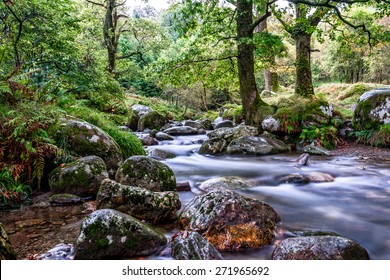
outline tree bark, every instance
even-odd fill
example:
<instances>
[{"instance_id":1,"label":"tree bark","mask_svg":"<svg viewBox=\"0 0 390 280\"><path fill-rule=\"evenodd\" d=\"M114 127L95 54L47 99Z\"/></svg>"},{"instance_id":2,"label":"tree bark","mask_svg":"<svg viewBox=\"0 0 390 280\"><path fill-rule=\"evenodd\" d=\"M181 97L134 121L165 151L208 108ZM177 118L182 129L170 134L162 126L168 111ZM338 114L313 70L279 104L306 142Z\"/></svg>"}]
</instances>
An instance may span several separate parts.
<instances>
[{"instance_id":1,"label":"tree bark","mask_svg":"<svg viewBox=\"0 0 390 280\"><path fill-rule=\"evenodd\" d=\"M116 68L116 57L118 42L118 37L116 33L117 20L116 13L116 9L115 5L117 0L108 0L106 6L106 12L103 31L104 37L104 41L107 49L108 57L108 69L109 73L114 73Z\"/></svg>"},{"instance_id":2,"label":"tree bark","mask_svg":"<svg viewBox=\"0 0 390 280\"><path fill-rule=\"evenodd\" d=\"M295 93L302 96L307 97L314 95L314 90L312 82L311 59L311 34L304 32L299 32L295 34L294 38L296 46L296 80Z\"/></svg>"}]
</instances>

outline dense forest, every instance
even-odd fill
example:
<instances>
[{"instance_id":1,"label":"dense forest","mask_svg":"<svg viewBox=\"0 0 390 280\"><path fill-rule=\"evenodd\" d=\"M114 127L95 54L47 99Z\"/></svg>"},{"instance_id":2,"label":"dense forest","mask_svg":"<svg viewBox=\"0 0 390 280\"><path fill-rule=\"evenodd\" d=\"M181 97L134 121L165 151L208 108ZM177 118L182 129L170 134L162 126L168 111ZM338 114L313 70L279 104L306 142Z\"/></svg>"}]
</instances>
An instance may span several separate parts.
<instances>
[{"instance_id":1,"label":"dense forest","mask_svg":"<svg viewBox=\"0 0 390 280\"><path fill-rule=\"evenodd\" d=\"M147 1L113 0L0 0L0 204L3 209L14 208L29 201L32 194L51 191L71 193L61 177L56 178L55 171L74 162L84 156L100 156L103 160L92 164L108 167L106 177L127 185L137 184L119 171L125 173L122 161L134 156L162 157L151 153L146 147L169 136L202 134L215 129L199 150L200 154L242 154L262 155L251 138L264 132L273 146L268 154L297 150L301 152L305 145L324 153L354 142L382 148L385 154L390 146L390 92L386 87L390 82L390 1L384 0L236 0L171 0L165 9L154 7ZM162 192L176 189L176 184L166 189L153 185L152 200L169 200L174 210L180 209L180 202L177 196L162 197ZM90 132L93 126L96 147L82 146L81 139ZM234 137L217 134L217 128L239 128ZM94 190L85 189L74 194L95 198L101 179ZM218 244L220 237L209 230L205 233L212 244ZM220 250L241 248L234 241L216 247ZM259 242L248 248L270 243L272 236L262 235ZM273 218L266 223L276 224L280 219L276 213ZM248 137L245 143L235 143L237 137ZM92 258L94 255L79 253L78 258ZM165 211L163 217L152 218L155 223L168 217ZM149 220L144 214L132 214L142 220ZM71 132L78 122L83 122L83 127ZM239 228L246 233L254 234L251 228ZM308 160L303 157L298 162L304 166ZM61 191L55 191L53 185L61 185ZM289 182L308 179L293 177ZM156 237L151 243L163 242ZM71 180L83 181L84 177ZM108 258L118 257L113 253Z\"/></svg>"}]
</instances>

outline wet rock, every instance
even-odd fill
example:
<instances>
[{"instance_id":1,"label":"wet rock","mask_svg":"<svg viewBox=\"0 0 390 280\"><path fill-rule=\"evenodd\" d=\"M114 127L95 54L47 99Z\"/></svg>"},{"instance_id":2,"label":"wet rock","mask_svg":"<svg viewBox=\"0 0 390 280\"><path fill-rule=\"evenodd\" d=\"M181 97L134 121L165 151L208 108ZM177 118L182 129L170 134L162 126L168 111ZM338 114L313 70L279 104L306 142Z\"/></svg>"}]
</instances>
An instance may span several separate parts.
<instances>
[{"instance_id":1,"label":"wet rock","mask_svg":"<svg viewBox=\"0 0 390 280\"><path fill-rule=\"evenodd\" d=\"M107 167L107 170L110 177L114 176L117 169L123 161L122 153L117 143L105 132L99 128L85 121L77 119L62 119L57 133L55 137L65 142L68 150L74 156L97 156L103 159Z\"/></svg>"},{"instance_id":2,"label":"wet rock","mask_svg":"<svg viewBox=\"0 0 390 280\"><path fill-rule=\"evenodd\" d=\"M144 105L135 104L137 105L133 105L131 108L129 119L127 126L133 130L136 131L138 130L138 125L140 117L149 113L153 111L154 110L149 107Z\"/></svg>"},{"instance_id":3,"label":"wet rock","mask_svg":"<svg viewBox=\"0 0 390 280\"><path fill-rule=\"evenodd\" d=\"M303 117L302 124L304 127L320 127L325 125L329 123L332 119L334 110L333 105L326 101L318 99L314 102L308 106L307 112L305 113Z\"/></svg>"},{"instance_id":4,"label":"wet rock","mask_svg":"<svg viewBox=\"0 0 390 280\"><path fill-rule=\"evenodd\" d=\"M96 259L126 259L134 257L151 255L168 243L165 237L162 233L151 227L128 215L112 209L102 209L94 212L84 219L81 226L79 235L76 241L75 255L75 259L93 260Z\"/></svg>"},{"instance_id":5,"label":"wet rock","mask_svg":"<svg viewBox=\"0 0 390 280\"><path fill-rule=\"evenodd\" d=\"M160 141L173 140L174 140L174 137L173 137L166 133L162 132L157 132L155 138Z\"/></svg>"},{"instance_id":6,"label":"wet rock","mask_svg":"<svg viewBox=\"0 0 390 280\"><path fill-rule=\"evenodd\" d=\"M49 197L49 203L53 205L68 205L81 204L85 202L85 199L84 199L79 196L73 194L69 194L65 193L66 194L56 194Z\"/></svg>"},{"instance_id":7,"label":"wet rock","mask_svg":"<svg viewBox=\"0 0 390 280\"><path fill-rule=\"evenodd\" d=\"M176 191L176 179L174 174L170 167L163 163L149 157L145 156L133 156L126 160L121 166L118 170L115 177L116 181L122 184L144 188L149 190L158 192L169 191Z\"/></svg>"},{"instance_id":8,"label":"wet rock","mask_svg":"<svg viewBox=\"0 0 390 280\"><path fill-rule=\"evenodd\" d=\"M355 242L344 237L336 236L307 236L303 237L297 237L285 239L279 244L275 248L272 255L272 259L277 260L369 260L369 255L365 249Z\"/></svg>"},{"instance_id":9,"label":"wet rock","mask_svg":"<svg viewBox=\"0 0 390 280\"><path fill-rule=\"evenodd\" d=\"M159 223L172 220L176 215L176 211L180 210L181 204L177 192L153 192L146 189L131 186L123 185L112 180L107 179L102 182L96 201L97 205L96 204L97 209L114 209L132 216L141 220L146 220L155 223Z\"/></svg>"},{"instance_id":10,"label":"wet rock","mask_svg":"<svg viewBox=\"0 0 390 280\"><path fill-rule=\"evenodd\" d=\"M12 246L9 238L3 227L3 226L0 222L0 260L16 260L17 255L16 254Z\"/></svg>"},{"instance_id":11,"label":"wet rock","mask_svg":"<svg viewBox=\"0 0 390 280\"><path fill-rule=\"evenodd\" d=\"M152 137L146 134L137 134L137 136L141 141L144 146L147 146L158 145L158 141Z\"/></svg>"},{"instance_id":12,"label":"wet rock","mask_svg":"<svg viewBox=\"0 0 390 280\"><path fill-rule=\"evenodd\" d=\"M352 122L355 129L360 130L366 130L375 128L382 124L390 124L390 88L384 88L380 89L376 89L365 93L359 98L354 113Z\"/></svg>"},{"instance_id":13,"label":"wet rock","mask_svg":"<svg viewBox=\"0 0 390 280\"><path fill-rule=\"evenodd\" d=\"M176 156L176 155L170 152L163 150L155 148L154 148L147 151L148 156L158 160L163 160L171 158L175 158Z\"/></svg>"},{"instance_id":14,"label":"wet rock","mask_svg":"<svg viewBox=\"0 0 390 280\"><path fill-rule=\"evenodd\" d=\"M314 155L326 155L326 156L330 155L330 152L327 150L321 147L312 145L308 145L304 147L303 151L306 153Z\"/></svg>"},{"instance_id":15,"label":"wet rock","mask_svg":"<svg viewBox=\"0 0 390 280\"><path fill-rule=\"evenodd\" d=\"M200 154L218 154L223 153L227 146L227 142L224 139L220 138L212 138L204 141L198 152Z\"/></svg>"},{"instance_id":16,"label":"wet rock","mask_svg":"<svg viewBox=\"0 0 390 280\"><path fill-rule=\"evenodd\" d=\"M216 191L196 197L191 201L181 213L179 219L179 226L189 231L197 231L205 237L219 250L235 250L243 248L253 248L262 246L270 243L274 236L273 233L276 223L280 221L280 217L271 206L263 202L242 196L232 191Z\"/></svg>"},{"instance_id":17,"label":"wet rock","mask_svg":"<svg viewBox=\"0 0 390 280\"><path fill-rule=\"evenodd\" d=\"M172 243L172 258L179 260L222 260L223 258L219 251L206 239L202 237L199 233L195 232L190 232L184 231L179 233Z\"/></svg>"},{"instance_id":18,"label":"wet rock","mask_svg":"<svg viewBox=\"0 0 390 280\"><path fill-rule=\"evenodd\" d=\"M303 166L308 165L310 155L308 153L304 153L299 156L299 158L295 161L297 162L297 166Z\"/></svg>"},{"instance_id":19,"label":"wet rock","mask_svg":"<svg viewBox=\"0 0 390 280\"><path fill-rule=\"evenodd\" d=\"M252 186L241 178L233 176L224 176L226 177L221 177L213 178L203 182L198 188L205 192L217 191L231 190L244 189L251 188Z\"/></svg>"},{"instance_id":20,"label":"wet rock","mask_svg":"<svg viewBox=\"0 0 390 280\"><path fill-rule=\"evenodd\" d=\"M82 157L76 161L57 168L50 173L49 184L51 189L54 193L61 194L66 193L84 197L89 196L96 196L98 190L100 185L101 181L108 177L105 162L100 157L94 156Z\"/></svg>"},{"instance_id":21,"label":"wet rock","mask_svg":"<svg viewBox=\"0 0 390 280\"><path fill-rule=\"evenodd\" d=\"M244 136L254 136L258 135L258 129L255 127L244 125L238 125L238 126L231 128L223 128L217 129L207 134L207 135L210 139L213 138L221 138L225 140L228 144L233 140Z\"/></svg>"},{"instance_id":22,"label":"wet rock","mask_svg":"<svg viewBox=\"0 0 390 280\"><path fill-rule=\"evenodd\" d=\"M160 130L161 131L165 131L165 130L170 128L183 126L182 122L176 121L169 121L168 123L163 126Z\"/></svg>"},{"instance_id":23,"label":"wet rock","mask_svg":"<svg viewBox=\"0 0 390 280\"><path fill-rule=\"evenodd\" d=\"M74 248L73 244L66 244L62 243L57 245L45 253L37 257L38 260L72 260L74 257Z\"/></svg>"},{"instance_id":24,"label":"wet rock","mask_svg":"<svg viewBox=\"0 0 390 280\"><path fill-rule=\"evenodd\" d=\"M201 126L202 124L203 129L208 130L209 130L213 129L212 122L211 120L207 119L202 119L200 122Z\"/></svg>"},{"instance_id":25,"label":"wet rock","mask_svg":"<svg viewBox=\"0 0 390 280\"><path fill-rule=\"evenodd\" d=\"M225 128L230 128L234 127L234 125L232 121L230 120L223 120L217 123L215 123L214 128L214 129Z\"/></svg>"},{"instance_id":26,"label":"wet rock","mask_svg":"<svg viewBox=\"0 0 390 280\"><path fill-rule=\"evenodd\" d=\"M140 117L138 124L138 129L139 131L143 131L146 129L155 129L160 130L160 128L164 126L167 122L167 118L155 111L152 111Z\"/></svg>"},{"instance_id":27,"label":"wet rock","mask_svg":"<svg viewBox=\"0 0 390 280\"><path fill-rule=\"evenodd\" d=\"M267 131L271 132L275 132L280 131L281 125L279 120L277 120L271 116L269 116L265 118L262 123L262 128Z\"/></svg>"},{"instance_id":28,"label":"wet rock","mask_svg":"<svg viewBox=\"0 0 390 280\"><path fill-rule=\"evenodd\" d=\"M290 174L278 179L279 183L283 184L284 183L301 184L305 184L309 183L309 179L305 176L301 174Z\"/></svg>"},{"instance_id":29,"label":"wet rock","mask_svg":"<svg viewBox=\"0 0 390 280\"><path fill-rule=\"evenodd\" d=\"M176 187L177 187L177 191L180 192L191 191L191 187L189 182L177 182Z\"/></svg>"},{"instance_id":30,"label":"wet rock","mask_svg":"<svg viewBox=\"0 0 390 280\"><path fill-rule=\"evenodd\" d=\"M317 172L313 172L307 175L306 176L310 182L316 183L333 182L334 182L335 178L331 175L326 173Z\"/></svg>"},{"instance_id":31,"label":"wet rock","mask_svg":"<svg viewBox=\"0 0 390 280\"><path fill-rule=\"evenodd\" d=\"M204 129L203 125L200 123L196 121L191 120L187 120L183 122L183 126L189 126L198 130L200 129Z\"/></svg>"},{"instance_id":32,"label":"wet rock","mask_svg":"<svg viewBox=\"0 0 390 280\"><path fill-rule=\"evenodd\" d=\"M232 141L227 148L226 152L229 154L237 154L258 155L263 155L274 154L283 152L287 152L289 150L288 146L279 140L263 137L246 136L239 138Z\"/></svg>"},{"instance_id":33,"label":"wet rock","mask_svg":"<svg viewBox=\"0 0 390 280\"><path fill-rule=\"evenodd\" d=\"M165 130L164 129L164 133L166 133L170 135L194 135L198 134L198 130L192 127L188 126L179 126L175 127L169 128Z\"/></svg>"}]
</instances>

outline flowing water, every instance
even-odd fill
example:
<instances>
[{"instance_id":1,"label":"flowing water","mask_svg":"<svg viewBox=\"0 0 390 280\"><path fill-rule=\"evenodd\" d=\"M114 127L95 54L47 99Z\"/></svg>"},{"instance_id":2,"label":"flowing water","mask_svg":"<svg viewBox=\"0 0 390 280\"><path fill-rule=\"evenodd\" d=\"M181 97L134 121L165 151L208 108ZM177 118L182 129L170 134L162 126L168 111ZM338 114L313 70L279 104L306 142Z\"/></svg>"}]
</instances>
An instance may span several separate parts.
<instances>
[{"instance_id":1,"label":"flowing water","mask_svg":"<svg viewBox=\"0 0 390 280\"><path fill-rule=\"evenodd\" d=\"M372 259L390 259L390 162L384 163L370 162L348 157L333 157L311 156L308 166L297 167L295 161L300 154L294 153L265 156L204 156L197 153L200 143L207 137L203 135L177 137L172 141L162 141L157 148L169 151L175 154L176 158L163 161L173 169L178 182L189 181L193 192L179 192L183 207L195 196L202 193L197 187L202 182L211 178L222 176L239 176L249 181L254 187L250 189L237 191L243 195L264 201L272 206L279 214L282 220L274 243L261 249L249 250L233 253L224 253L225 259L269 259L275 244L291 231L314 230L332 231L356 241L367 249ZM9 212L0 212L0 221L4 223L13 242L19 242L18 246L22 249L24 258L29 253L43 253L56 244L62 242L72 242L78 231L80 220L92 210L85 206L28 208ZM278 184L278 178L291 173L308 174L312 172L321 172L333 175L337 179L330 183L312 183L304 185ZM178 230L165 230L167 236Z\"/></svg>"}]
</instances>

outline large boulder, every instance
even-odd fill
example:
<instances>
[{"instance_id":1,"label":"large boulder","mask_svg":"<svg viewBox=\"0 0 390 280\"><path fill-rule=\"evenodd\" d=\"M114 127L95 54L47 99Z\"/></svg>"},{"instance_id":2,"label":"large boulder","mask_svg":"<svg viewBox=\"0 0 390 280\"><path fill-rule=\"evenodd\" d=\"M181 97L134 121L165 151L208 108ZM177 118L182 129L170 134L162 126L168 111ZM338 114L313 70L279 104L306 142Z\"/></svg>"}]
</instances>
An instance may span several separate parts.
<instances>
[{"instance_id":1,"label":"large boulder","mask_svg":"<svg viewBox=\"0 0 390 280\"><path fill-rule=\"evenodd\" d=\"M166 133L162 132L157 132L155 136L156 139L160 141L166 141L175 140L173 139L175 138L170 135Z\"/></svg>"},{"instance_id":2,"label":"large boulder","mask_svg":"<svg viewBox=\"0 0 390 280\"><path fill-rule=\"evenodd\" d=\"M355 129L360 130L376 129L380 124L390 124L390 88L383 88L381 89L377 89L364 93L359 99L356 106L353 117L353 125Z\"/></svg>"},{"instance_id":3,"label":"large boulder","mask_svg":"<svg viewBox=\"0 0 390 280\"><path fill-rule=\"evenodd\" d=\"M172 242L171 246L172 250L172 257L178 260L222 260L223 258L219 251L206 239L202 237L199 233L195 232L181 231L175 238Z\"/></svg>"},{"instance_id":4,"label":"large boulder","mask_svg":"<svg viewBox=\"0 0 390 280\"><path fill-rule=\"evenodd\" d=\"M182 135L194 135L198 134L198 130L195 128L188 126L176 126L174 127L169 128L165 130L164 129L164 133L171 135L179 136Z\"/></svg>"},{"instance_id":5,"label":"large boulder","mask_svg":"<svg viewBox=\"0 0 390 280\"><path fill-rule=\"evenodd\" d=\"M102 209L94 212L84 219L81 226L79 235L76 241L75 254L75 259L82 259L86 260L99 259L127 259L132 257L145 256L153 254L163 246L167 244L167 240L163 234L155 229L126 214L110 209Z\"/></svg>"},{"instance_id":6,"label":"large boulder","mask_svg":"<svg viewBox=\"0 0 390 280\"><path fill-rule=\"evenodd\" d=\"M218 177L210 179L201 183L201 184L198 188L203 191L206 192L217 191L232 190L247 189L253 187L248 183L246 182L241 178L233 176L227 176L223 177Z\"/></svg>"},{"instance_id":7,"label":"large boulder","mask_svg":"<svg viewBox=\"0 0 390 280\"><path fill-rule=\"evenodd\" d=\"M127 159L121 166L118 170L115 177L116 181L122 184L144 188L155 192L172 191L176 191L176 179L174 174L170 167L163 163L159 161L146 156L134 156Z\"/></svg>"},{"instance_id":8,"label":"large boulder","mask_svg":"<svg viewBox=\"0 0 390 280\"><path fill-rule=\"evenodd\" d=\"M113 138L99 128L89 123L79 119L66 119L62 118L58 130L56 137L62 141L65 141L67 149L73 156L98 156L104 160L110 177L114 176L117 169L123 161L122 153L120 148Z\"/></svg>"},{"instance_id":9,"label":"large boulder","mask_svg":"<svg viewBox=\"0 0 390 280\"><path fill-rule=\"evenodd\" d=\"M160 130L160 128L164 126L167 122L167 118L161 114L155 111L152 111L140 117L138 124L138 130L141 131L148 129L152 130L153 129Z\"/></svg>"},{"instance_id":10,"label":"large boulder","mask_svg":"<svg viewBox=\"0 0 390 280\"><path fill-rule=\"evenodd\" d=\"M273 231L276 225L276 223L280 221L280 217L272 207L265 203L257 200L245 197L234 192L225 190L226 191L216 191L196 197L191 201L181 213L179 219L179 226L189 231L197 231L205 237L219 250L235 250L243 248L254 248L269 244L272 240L274 236Z\"/></svg>"},{"instance_id":11,"label":"large boulder","mask_svg":"<svg viewBox=\"0 0 390 280\"><path fill-rule=\"evenodd\" d=\"M221 138L211 138L204 141L198 152L200 154L218 154L223 153L227 146L227 141Z\"/></svg>"},{"instance_id":12,"label":"large boulder","mask_svg":"<svg viewBox=\"0 0 390 280\"><path fill-rule=\"evenodd\" d=\"M270 132L277 132L281 131L281 125L280 121L276 119L272 116L267 116L263 121L261 125L264 130Z\"/></svg>"},{"instance_id":13,"label":"large boulder","mask_svg":"<svg viewBox=\"0 0 390 280\"><path fill-rule=\"evenodd\" d=\"M3 227L3 226L0 222L0 260L16 260L16 254L12 246L9 238Z\"/></svg>"},{"instance_id":14,"label":"large boulder","mask_svg":"<svg viewBox=\"0 0 390 280\"><path fill-rule=\"evenodd\" d=\"M149 107L144 105L137 104L132 106L130 112L129 121L127 125L130 128L135 131L138 130L138 124L140 117L144 115L153 111L154 110Z\"/></svg>"},{"instance_id":15,"label":"large boulder","mask_svg":"<svg viewBox=\"0 0 390 280\"><path fill-rule=\"evenodd\" d=\"M227 143L228 145L232 140L245 136L254 136L258 135L258 129L255 127L244 125L238 125L238 126L231 128L223 128L217 129L207 134L207 135L210 139L213 138L220 138L224 139Z\"/></svg>"},{"instance_id":16,"label":"large boulder","mask_svg":"<svg viewBox=\"0 0 390 280\"><path fill-rule=\"evenodd\" d=\"M264 155L280 153L290 151L287 145L281 141L270 137L260 136L262 137L249 136L245 136L239 138L232 141L227 148L226 152L229 154L236 154L259 155Z\"/></svg>"},{"instance_id":17,"label":"large boulder","mask_svg":"<svg viewBox=\"0 0 390 280\"><path fill-rule=\"evenodd\" d=\"M277 260L369 260L369 255L365 249L355 242L344 237L336 236L328 236L306 236L290 238L284 240L276 246L272 255L272 259Z\"/></svg>"},{"instance_id":18,"label":"large boulder","mask_svg":"<svg viewBox=\"0 0 390 280\"><path fill-rule=\"evenodd\" d=\"M50 173L49 183L50 187L53 192L58 194L65 193L81 196L96 196L102 180L108 178L105 162L100 157L94 156L87 156L79 159L71 163L66 164L57 168Z\"/></svg>"},{"instance_id":19,"label":"large boulder","mask_svg":"<svg viewBox=\"0 0 390 280\"><path fill-rule=\"evenodd\" d=\"M181 205L178 194L177 192L153 192L143 188L123 185L107 178L102 183L97 196L96 203L97 209L106 209L104 208L114 209L132 216L141 220L146 220L154 223L158 223L171 220L176 216L176 212L180 209Z\"/></svg>"},{"instance_id":20,"label":"large boulder","mask_svg":"<svg viewBox=\"0 0 390 280\"><path fill-rule=\"evenodd\" d=\"M187 120L183 122L183 126L189 126L198 130L201 129L205 129L201 123L197 121L189 120Z\"/></svg>"},{"instance_id":21,"label":"large boulder","mask_svg":"<svg viewBox=\"0 0 390 280\"><path fill-rule=\"evenodd\" d=\"M168 151L156 148L151 149L147 150L147 154L148 156L158 160L163 160L171 158L175 158L176 156L175 154Z\"/></svg>"},{"instance_id":22,"label":"large boulder","mask_svg":"<svg viewBox=\"0 0 390 280\"><path fill-rule=\"evenodd\" d=\"M234 123L230 120L223 120L217 123L215 123L214 128L215 129L226 128L230 128L234 127Z\"/></svg>"}]
</instances>

